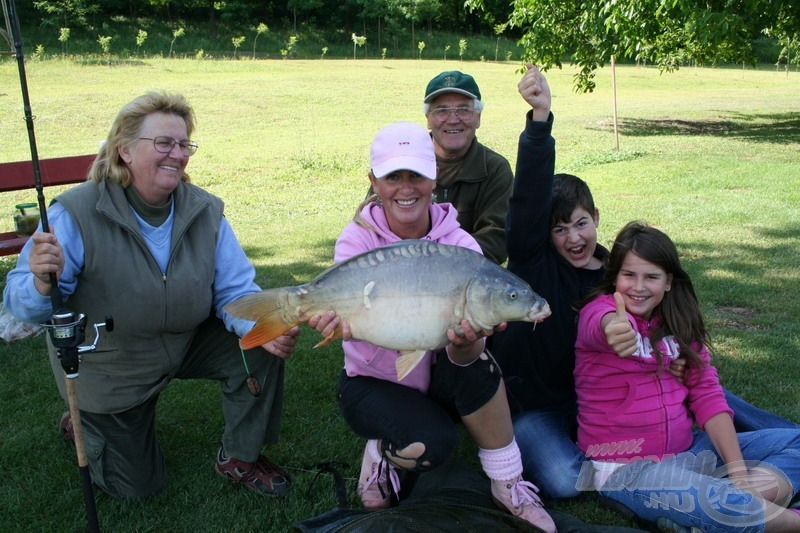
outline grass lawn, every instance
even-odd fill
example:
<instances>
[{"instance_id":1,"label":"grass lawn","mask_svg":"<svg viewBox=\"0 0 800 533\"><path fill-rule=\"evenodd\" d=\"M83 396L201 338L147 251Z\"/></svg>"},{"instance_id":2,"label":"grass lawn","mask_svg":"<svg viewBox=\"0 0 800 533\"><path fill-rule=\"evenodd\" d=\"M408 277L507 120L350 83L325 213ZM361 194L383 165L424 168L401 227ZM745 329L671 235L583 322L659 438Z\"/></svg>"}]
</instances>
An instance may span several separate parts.
<instances>
[{"instance_id":1,"label":"grass lawn","mask_svg":"<svg viewBox=\"0 0 800 533\"><path fill-rule=\"evenodd\" d=\"M767 65L759 70L688 68L667 75L650 68L618 65L616 84L620 150L615 150L610 69L598 72L598 89L590 95L572 92L572 69L547 73L554 97L557 170L575 173L589 182L601 212L600 241L607 246L623 223L634 218L647 220L671 234L694 281L716 344L715 360L724 385L755 404L800 422L800 301L796 293L800 277L800 99L796 98L800 73L777 72ZM142 60L107 64L76 60L31 61L25 66L40 158L95 152L121 105L151 88L183 92L197 112L199 150L188 168L193 181L224 199L228 218L256 268L263 287L304 283L331 264L333 243L367 190L369 141L382 126L399 119L423 123L422 98L427 81L442 70L460 69L475 76L486 103L478 139L514 161L526 106L516 91L519 64L429 60L250 61ZM212 469L222 425L218 385L206 382L174 382L161 396L158 415L159 437L168 459L169 479L165 489L149 501L121 502L98 497L99 524L105 531L288 531L292 523L336 507L330 475L316 475L313 465L325 461L345 462L350 500L356 506L355 485L364 443L350 432L339 413L334 394L343 356L338 345L311 351L320 335L307 329L288 367L281 443L266 450L270 458L290 469L295 487L283 501L267 500L227 484ZM74 449L57 438L56 425L63 407L45 356L43 337L0 346L0 419L4 420L0 464L0 531L79 531L85 522ZM0 58L0 162L30 159L16 61ZM558 508L595 524L631 525L616 514L598 507L591 493L578 501L558 503ZM34 190L0 194L0 231L12 230L14 204L37 200ZM465 437L459 454L474 462L475 447ZM2 280L17 257L0 258ZM44 190L49 200L58 190Z\"/></svg>"}]
</instances>

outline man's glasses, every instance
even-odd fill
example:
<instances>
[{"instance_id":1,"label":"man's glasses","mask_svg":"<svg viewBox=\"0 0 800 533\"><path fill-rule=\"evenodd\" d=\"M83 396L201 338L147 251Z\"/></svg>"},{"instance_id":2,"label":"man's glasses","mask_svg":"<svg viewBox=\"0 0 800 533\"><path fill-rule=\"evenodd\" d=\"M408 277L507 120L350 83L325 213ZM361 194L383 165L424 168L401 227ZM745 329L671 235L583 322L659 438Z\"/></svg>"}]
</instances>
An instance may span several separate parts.
<instances>
[{"instance_id":1,"label":"man's glasses","mask_svg":"<svg viewBox=\"0 0 800 533\"><path fill-rule=\"evenodd\" d=\"M155 138L147 138L143 137L137 138L143 140L152 140L156 151L166 154L170 153L176 144L179 146L182 153L187 156L195 154L199 146L197 142L188 140L184 140L178 141L166 136L159 136Z\"/></svg>"},{"instance_id":2,"label":"man's glasses","mask_svg":"<svg viewBox=\"0 0 800 533\"><path fill-rule=\"evenodd\" d=\"M460 120L466 120L473 117L474 109L469 107L440 107L432 110L431 113L437 121L447 121L453 112Z\"/></svg>"}]
</instances>

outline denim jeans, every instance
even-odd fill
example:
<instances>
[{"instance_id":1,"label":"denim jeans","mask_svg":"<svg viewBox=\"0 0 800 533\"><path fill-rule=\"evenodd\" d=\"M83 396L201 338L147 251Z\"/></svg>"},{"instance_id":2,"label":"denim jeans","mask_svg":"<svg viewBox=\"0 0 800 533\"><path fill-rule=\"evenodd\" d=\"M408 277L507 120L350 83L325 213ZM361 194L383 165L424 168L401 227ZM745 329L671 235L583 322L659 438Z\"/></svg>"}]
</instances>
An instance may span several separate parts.
<instances>
[{"instance_id":1,"label":"denim jeans","mask_svg":"<svg viewBox=\"0 0 800 533\"><path fill-rule=\"evenodd\" d=\"M764 531L765 516L762 502L750 493L736 488L724 477L725 470L707 434L697 430L691 447L685 452L660 462L637 460L617 469L600 489L602 495L626 506L640 517L653 522L663 516L680 525L700 528L704 531L714 531L758 533ZM743 456L749 466L762 461L761 466L776 471L790 483L795 494L800 490L800 431L789 429L770 429L738 434Z\"/></svg>"},{"instance_id":2,"label":"denim jeans","mask_svg":"<svg viewBox=\"0 0 800 533\"><path fill-rule=\"evenodd\" d=\"M754 431L771 428L783 428L800 429L800 425L787 420L773 413L763 410L748 403L743 399L726 389L724 389L725 396L729 406L734 412L734 424L737 432L745 432Z\"/></svg>"},{"instance_id":3,"label":"denim jeans","mask_svg":"<svg viewBox=\"0 0 800 533\"><path fill-rule=\"evenodd\" d=\"M541 497L548 499L563 499L577 497L581 491L577 486L582 464L586 462L585 455L578 448L575 441L576 422L576 408L572 406L549 408L524 412L514 416L513 421L515 437L522 455L525 479L534 483L541 491Z\"/></svg>"},{"instance_id":4,"label":"denim jeans","mask_svg":"<svg viewBox=\"0 0 800 533\"><path fill-rule=\"evenodd\" d=\"M590 471L585 470L589 465L583 453L575 444L576 418L576 406L561 406L519 413L513 417L515 437L522 454L525 478L538 486L543 497L551 499L564 499L577 497L581 492L588 489ZM735 413L734 421L737 432L746 432L772 428L783 428L800 429L799 425L750 404L726 389L725 392L728 403Z\"/></svg>"}]
</instances>

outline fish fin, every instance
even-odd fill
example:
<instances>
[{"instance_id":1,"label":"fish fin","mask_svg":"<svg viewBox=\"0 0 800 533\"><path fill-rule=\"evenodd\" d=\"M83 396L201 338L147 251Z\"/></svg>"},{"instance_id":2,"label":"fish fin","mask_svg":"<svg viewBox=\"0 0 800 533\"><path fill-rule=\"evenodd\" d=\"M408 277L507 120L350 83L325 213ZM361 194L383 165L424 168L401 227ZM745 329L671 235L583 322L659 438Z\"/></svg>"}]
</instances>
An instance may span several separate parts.
<instances>
[{"instance_id":1,"label":"fish fin","mask_svg":"<svg viewBox=\"0 0 800 533\"><path fill-rule=\"evenodd\" d=\"M249 349L260 346L277 338L300 322L288 323L283 319L279 299L279 295L283 289L271 289L248 295L226 305L224 311L236 317L256 321L254 327L244 336L240 339L239 344L242 349Z\"/></svg>"},{"instance_id":2,"label":"fish fin","mask_svg":"<svg viewBox=\"0 0 800 533\"><path fill-rule=\"evenodd\" d=\"M396 369L398 377L398 381L404 379L421 361L427 352L427 350L417 350L415 351L403 351L401 356L396 361Z\"/></svg>"},{"instance_id":3,"label":"fish fin","mask_svg":"<svg viewBox=\"0 0 800 533\"><path fill-rule=\"evenodd\" d=\"M342 330L340 325L337 325L332 333L326 337L321 341L312 347L317 348L325 346L329 344L335 340L342 337Z\"/></svg>"},{"instance_id":4,"label":"fish fin","mask_svg":"<svg viewBox=\"0 0 800 533\"><path fill-rule=\"evenodd\" d=\"M371 309L371 300L368 298L374 287L375 283L374 281L370 281L370 282L366 284L363 290L363 304L366 309Z\"/></svg>"}]
</instances>

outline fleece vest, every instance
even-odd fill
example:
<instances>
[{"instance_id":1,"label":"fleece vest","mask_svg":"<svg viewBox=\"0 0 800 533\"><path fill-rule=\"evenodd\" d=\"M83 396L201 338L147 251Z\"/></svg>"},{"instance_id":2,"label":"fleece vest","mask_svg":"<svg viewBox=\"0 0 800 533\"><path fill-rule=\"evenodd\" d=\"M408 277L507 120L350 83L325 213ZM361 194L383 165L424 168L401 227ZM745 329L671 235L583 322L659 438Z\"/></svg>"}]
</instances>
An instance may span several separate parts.
<instances>
[{"instance_id":1,"label":"fleece vest","mask_svg":"<svg viewBox=\"0 0 800 533\"><path fill-rule=\"evenodd\" d=\"M216 244L223 212L223 201L193 185L180 183L173 194L174 218L167 272L161 271L142 237L137 220L120 186L107 180L99 184L88 182L68 190L54 199L63 205L77 225L85 247L84 268L78 277L76 289L67 302L68 309L87 315L89 326L87 333L93 335L91 325L110 315L114 321L114 330L104 334L96 352L83 354L79 369L78 402L82 410L97 413L117 413L139 405L161 391L180 367L198 327L213 311L213 290ZM49 346L51 363L61 394L65 397L64 373L54 348Z\"/></svg>"}]
</instances>

